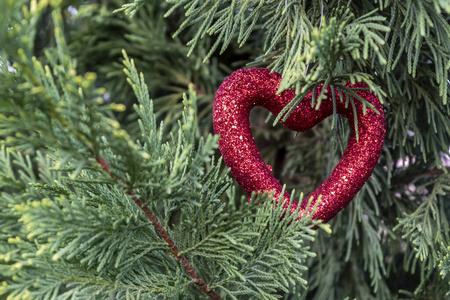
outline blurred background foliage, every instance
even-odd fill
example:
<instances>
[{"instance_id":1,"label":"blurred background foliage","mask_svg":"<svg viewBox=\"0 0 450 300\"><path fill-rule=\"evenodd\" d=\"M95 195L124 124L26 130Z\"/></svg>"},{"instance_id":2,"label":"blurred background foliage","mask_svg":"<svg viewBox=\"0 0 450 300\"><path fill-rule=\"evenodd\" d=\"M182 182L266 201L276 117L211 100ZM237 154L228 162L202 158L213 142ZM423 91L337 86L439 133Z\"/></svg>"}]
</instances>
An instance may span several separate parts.
<instances>
[{"instance_id":1,"label":"blurred background foliage","mask_svg":"<svg viewBox=\"0 0 450 300\"><path fill-rule=\"evenodd\" d=\"M66 0L62 2L65 33L71 57L75 58L77 73L93 72L97 74L95 85L106 89L102 96L106 103L125 104L126 111L111 113L135 140L139 138L138 117L132 107L137 101L123 74L122 48L135 60L136 68L144 74L158 121L164 121L165 134L174 131L183 111L183 93L187 93L191 83L197 95L197 138L212 133L212 106L215 92L225 77L237 69L249 66L269 67L283 74L282 88L295 88L300 95L302 86L316 87L320 83L335 85L352 79L368 81L384 101L387 134L382 156L370 180L347 208L330 223L334 234L318 233L316 241L310 245L317 256L308 260L308 293L305 299L444 299L449 297L449 256L450 178L449 174L450 116L449 99L450 39L450 5L447 1L429 0L385 1L381 0L347 1L238 1L252 6L253 10L261 9L260 17L255 17L251 34L230 31L224 24L200 27L208 13L213 1L136 1L128 6L129 11L113 12L129 2L125 0L92 1ZM276 177L290 189L309 194L329 175L343 153L349 132L349 125L339 117L334 128L330 118L307 132L296 134L278 125L272 126L275 117L260 109L254 109L250 116L256 142L267 164L272 166ZM44 50L55 46L50 8L36 22L36 37L32 52L44 65L47 60ZM17 54L13 40L2 46L13 62ZM185 15L187 5L194 7L199 3L209 3L190 17ZM0 41L6 41L8 20L2 19L0 23ZM230 1L215 1L221 3L225 13L236 16L239 9L229 10ZM286 299L296 299L297 286L292 286L291 292L279 294ZM199 34L210 28L211 32L198 39ZM216 21L222 16L213 11L212 16ZM28 1L16 1L17 8ZM230 34L221 37L222 30Z\"/></svg>"}]
</instances>

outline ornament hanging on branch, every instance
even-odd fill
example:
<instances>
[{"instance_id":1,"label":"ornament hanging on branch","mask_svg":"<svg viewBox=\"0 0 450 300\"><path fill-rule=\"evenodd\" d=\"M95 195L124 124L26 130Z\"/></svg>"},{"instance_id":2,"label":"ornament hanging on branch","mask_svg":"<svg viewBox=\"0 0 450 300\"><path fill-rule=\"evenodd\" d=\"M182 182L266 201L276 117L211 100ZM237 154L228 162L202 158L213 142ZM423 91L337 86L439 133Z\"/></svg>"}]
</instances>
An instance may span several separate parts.
<instances>
[{"instance_id":1,"label":"ornament hanging on branch","mask_svg":"<svg viewBox=\"0 0 450 300\"><path fill-rule=\"evenodd\" d=\"M276 95L282 75L262 68L253 68L236 71L225 80L219 88L215 96L213 112L213 120L215 133L220 135L219 148L226 164L230 169L232 174L248 195L255 191L274 191L273 197L279 198L282 192L282 187L263 160L255 144L250 127L249 118L250 110L256 106L263 106L276 116L295 96L294 90L287 90L280 94ZM348 204L369 178L378 160L382 149L385 133L383 108L378 98L371 92L367 90L353 90L360 96L373 105L378 112L368 108L365 112L363 105L360 101L354 101L354 105L339 98L340 93L336 92L336 112L346 117L354 125L354 109L357 113L358 140L353 125L347 148L340 161L331 174L313 193L303 199L302 203L294 202L291 208L291 214L300 204L300 211L304 212L307 207L309 199L313 199L307 214L311 213L319 196L322 196L313 218L326 222L330 220ZM313 127L329 116L333 114L333 100L328 86L327 99L323 100L318 110L311 106L312 96L312 91L308 93L300 103L282 124L294 131L305 131ZM366 83L346 83L347 88L367 88ZM286 210L289 204L290 196L286 191L281 199Z\"/></svg>"}]
</instances>

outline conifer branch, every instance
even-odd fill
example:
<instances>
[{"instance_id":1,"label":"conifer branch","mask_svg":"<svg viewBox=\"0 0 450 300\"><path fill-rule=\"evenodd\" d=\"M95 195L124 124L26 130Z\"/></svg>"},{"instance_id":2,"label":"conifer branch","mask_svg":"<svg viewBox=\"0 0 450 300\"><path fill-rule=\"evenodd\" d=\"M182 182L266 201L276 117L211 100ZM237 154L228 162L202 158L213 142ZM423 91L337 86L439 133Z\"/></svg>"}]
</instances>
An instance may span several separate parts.
<instances>
[{"instance_id":1,"label":"conifer branch","mask_svg":"<svg viewBox=\"0 0 450 300\"><path fill-rule=\"evenodd\" d=\"M404 178L400 180L393 185L398 186L404 186L414 181L418 178L425 176L434 176L438 175L438 176L448 172L443 169L435 169L422 173L418 173L408 177Z\"/></svg>"},{"instance_id":2,"label":"conifer branch","mask_svg":"<svg viewBox=\"0 0 450 300\"><path fill-rule=\"evenodd\" d=\"M443 156L450 146L450 91L448 83L450 63L450 1L435 0L375 1L197 0L165 0L72 1L71 6L57 1L0 1L0 144L4 145L0 150L0 299L64 299L205 298L209 288L227 299L332 298L392 299L402 295L408 298L445 299L450 295L450 185L449 168ZM247 64L267 67L282 74L282 88L297 89L298 99L288 105L288 110L300 103L302 90L314 90L316 105L325 81L340 100L359 101L341 82L364 82L384 100L387 135L379 165L352 203L331 222L332 235L315 234L305 217L299 222L280 220L284 212L264 197L249 201L240 198L241 190L230 187L232 180L214 156L218 137L211 135L211 99L225 76ZM330 173L341 157L350 129L339 113L294 140L292 133L264 122L265 112L252 111L252 125L262 123L253 132L266 164L272 164L277 178L307 195ZM131 59L121 55L122 48L135 59L139 72ZM409 158L409 164L399 168L394 162ZM143 220L137 209L143 210L152 225ZM178 39L170 38L183 23ZM168 226L176 215L176 231ZM281 148L285 153L281 162L276 157ZM226 47L225 56L216 57Z\"/></svg>"},{"instance_id":3,"label":"conifer branch","mask_svg":"<svg viewBox=\"0 0 450 300\"><path fill-rule=\"evenodd\" d=\"M214 291L209 288L207 283L201 278L196 271L193 266L187 259L184 255L180 255L178 247L170 236L167 231L161 224L153 213L141 200L136 197L136 193L134 190L130 190L125 193L130 196L132 200L144 213L147 218L151 223L162 239L166 242L175 258L178 261L182 264L186 272L193 281L199 290L206 294L212 299L218 300L222 298ZM98 156L94 159L96 159L97 163L101 166L104 171L106 171L111 178L117 180L123 184L127 185L125 181L121 179L115 177L111 172L111 168L102 156Z\"/></svg>"}]
</instances>

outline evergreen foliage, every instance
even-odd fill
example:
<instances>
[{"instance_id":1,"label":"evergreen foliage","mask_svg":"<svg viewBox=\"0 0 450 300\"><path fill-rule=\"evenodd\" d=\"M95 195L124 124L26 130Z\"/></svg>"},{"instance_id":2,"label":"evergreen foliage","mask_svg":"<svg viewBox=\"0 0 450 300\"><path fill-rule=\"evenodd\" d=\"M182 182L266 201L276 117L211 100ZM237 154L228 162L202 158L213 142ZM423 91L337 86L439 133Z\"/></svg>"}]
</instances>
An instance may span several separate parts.
<instances>
[{"instance_id":1,"label":"evergreen foliage","mask_svg":"<svg viewBox=\"0 0 450 300\"><path fill-rule=\"evenodd\" d=\"M0 282L0 299L201 299L206 298L241 299L444 299L450 296L450 177L449 173L450 119L449 97L450 43L450 3L442 0L287 1L283 0L134 0L90 1L74 0L0 0ZM267 67L284 75L279 90L295 89L297 95L278 117L256 109L250 114L256 140L267 163L273 166L274 174L291 189L309 194L329 175L343 153L350 127L338 114L296 137L277 122L302 100L304 94L322 84L335 86L350 101L363 101L341 83L348 81L363 81L384 101L387 135L382 155L370 180L347 207L327 226L306 218L294 222L298 215L285 216L267 195L254 195L250 203L226 172L217 149L217 136L212 135L211 110L215 91L228 73L247 65ZM319 106L325 95L320 94L313 105Z\"/></svg>"}]
</instances>

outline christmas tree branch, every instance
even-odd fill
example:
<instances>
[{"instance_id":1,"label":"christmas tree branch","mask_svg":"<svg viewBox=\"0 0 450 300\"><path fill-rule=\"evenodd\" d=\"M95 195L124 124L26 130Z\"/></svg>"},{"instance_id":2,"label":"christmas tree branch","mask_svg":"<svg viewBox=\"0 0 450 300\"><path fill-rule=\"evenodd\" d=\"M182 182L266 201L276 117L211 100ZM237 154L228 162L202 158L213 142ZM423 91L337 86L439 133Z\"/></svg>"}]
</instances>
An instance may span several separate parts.
<instances>
[{"instance_id":1,"label":"christmas tree branch","mask_svg":"<svg viewBox=\"0 0 450 300\"><path fill-rule=\"evenodd\" d=\"M133 190L125 192L130 196L132 200L144 213L147 218L151 223L162 239L166 242L175 258L177 261L181 262L186 272L189 276L194 282L198 289L207 295L212 299L218 300L222 298L214 291L209 288L207 283L201 278L196 271L193 266L187 259L184 255L180 255L178 247L170 236L167 231L161 224L153 213L141 200L136 197L136 192ZM97 163L101 166L103 170L107 172L110 177L126 185L126 183L121 179L116 178L111 172L111 168L104 158L97 156L96 159Z\"/></svg>"},{"instance_id":2,"label":"christmas tree branch","mask_svg":"<svg viewBox=\"0 0 450 300\"><path fill-rule=\"evenodd\" d=\"M394 183L394 186L404 186L414 181L418 178L425 176L438 176L443 174L444 173L448 172L449 169L446 168L442 169L433 169L423 173L418 173L416 174L402 179L397 182Z\"/></svg>"}]
</instances>

